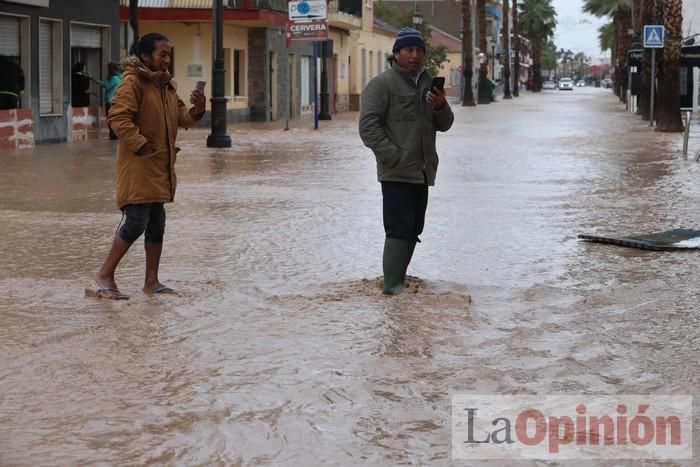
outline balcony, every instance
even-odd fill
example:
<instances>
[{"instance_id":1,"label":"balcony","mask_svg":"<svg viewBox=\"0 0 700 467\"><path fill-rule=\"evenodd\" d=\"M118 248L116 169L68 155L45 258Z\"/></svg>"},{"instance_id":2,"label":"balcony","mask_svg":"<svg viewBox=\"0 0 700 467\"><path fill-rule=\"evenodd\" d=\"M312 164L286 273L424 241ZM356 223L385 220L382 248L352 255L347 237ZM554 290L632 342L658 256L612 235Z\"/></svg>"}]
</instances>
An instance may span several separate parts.
<instances>
[{"instance_id":1,"label":"balcony","mask_svg":"<svg viewBox=\"0 0 700 467\"><path fill-rule=\"evenodd\" d=\"M284 13L286 15L288 11L287 0L224 0L223 2L225 9L262 10L266 10ZM139 8L167 8L190 9L211 9L213 5L213 0L139 0ZM129 7L129 0L120 0L120 6L125 7Z\"/></svg>"},{"instance_id":2,"label":"balcony","mask_svg":"<svg viewBox=\"0 0 700 467\"><path fill-rule=\"evenodd\" d=\"M361 8L361 4L360 2L359 16L350 12L357 12L357 8L355 8L354 2L347 2L340 0L329 0L327 14L328 12L328 22L329 26L335 27L348 30L357 30L362 28Z\"/></svg>"}]
</instances>

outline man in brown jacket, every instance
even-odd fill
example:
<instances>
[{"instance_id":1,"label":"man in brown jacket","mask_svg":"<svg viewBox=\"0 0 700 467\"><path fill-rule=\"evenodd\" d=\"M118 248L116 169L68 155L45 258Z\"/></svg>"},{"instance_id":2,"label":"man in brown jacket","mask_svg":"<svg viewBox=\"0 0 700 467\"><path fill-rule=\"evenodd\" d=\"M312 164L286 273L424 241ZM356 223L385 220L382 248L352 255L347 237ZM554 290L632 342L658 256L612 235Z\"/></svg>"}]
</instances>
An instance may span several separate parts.
<instances>
[{"instance_id":1,"label":"man in brown jacket","mask_svg":"<svg viewBox=\"0 0 700 467\"><path fill-rule=\"evenodd\" d=\"M89 295L113 299L129 299L117 289L114 274L117 266L132 244L145 232L146 271L143 291L147 293L165 293L174 291L159 282L158 272L163 243L165 220L164 203L173 202L177 181L174 168L177 150L175 146L178 127L192 127L204 116L206 101L203 91L196 89L192 91L190 102L195 105L190 109L177 97L175 84L168 72L171 56L171 45L166 37L152 32L141 38L132 49L132 55L123 61L125 72L113 98L108 118L109 123L119 139L117 166L117 204L125 216L125 220L114 237L110 252L101 268L95 275L97 291L85 290Z\"/></svg>"}]
</instances>

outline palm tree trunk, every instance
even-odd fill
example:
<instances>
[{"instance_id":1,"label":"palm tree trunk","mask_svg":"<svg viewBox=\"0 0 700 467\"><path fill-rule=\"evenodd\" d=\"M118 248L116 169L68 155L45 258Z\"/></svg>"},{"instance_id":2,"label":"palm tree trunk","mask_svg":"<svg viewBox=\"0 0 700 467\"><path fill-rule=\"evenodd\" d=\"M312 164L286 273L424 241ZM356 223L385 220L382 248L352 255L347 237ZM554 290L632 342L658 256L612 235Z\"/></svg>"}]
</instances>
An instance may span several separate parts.
<instances>
[{"instance_id":1,"label":"palm tree trunk","mask_svg":"<svg viewBox=\"0 0 700 467\"><path fill-rule=\"evenodd\" d=\"M134 38L134 44L140 37L139 33L138 12L138 6L139 0L129 0L129 23L133 32Z\"/></svg>"},{"instance_id":2,"label":"palm tree trunk","mask_svg":"<svg viewBox=\"0 0 700 467\"><path fill-rule=\"evenodd\" d=\"M542 40L537 36L533 36L531 40L533 63L532 67L533 69L533 85L532 92L541 92L542 88L542 75L541 66L542 44Z\"/></svg>"},{"instance_id":3,"label":"palm tree trunk","mask_svg":"<svg viewBox=\"0 0 700 467\"><path fill-rule=\"evenodd\" d=\"M641 85L639 101L638 113L641 114L643 120L648 121L650 118L650 103L651 81L651 50L645 48L642 61L642 70ZM655 0L644 0L642 4L642 16L641 20L644 25L656 24L654 16L655 7L654 6Z\"/></svg>"},{"instance_id":4,"label":"palm tree trunk","mask_svg":"<svg viewBox=\"0 0 700 467\"><path fill-rule=\"evenodd\" d=\"M660 106L660 90L664 88L665 72L665 58L662 50L657 50L656 57L656 84L655 82L656 89L654 106L655 110L654 120L658 123L658 117ZM665 24L664 13L664 4L665 0L656 0L654 3L654 11L653 13L655 22L651 24L661 25Z\"/></svg>"},{"instance_id":5,"label":"palm tree trunk","mask_svg":"<svg viewBox=\"0 0 700 467\"><path fill-rule=\"evenodd\" d=\"M680 72L682 29L683 22L682 15L682 0L664 0L663 5L664 24L666 32L665 45L663 52L664 60L664 67L663 82L659 89L659 106L658 121L656 130L663 132L682 132L684 128L680 110Z\"/></svg>"},{"instance_id":6,"label":"palm tree trunk","mask_svg":"<svg viewBox=\"0 0 700 467\"><path fill-rule=\"evenodd\" d=\"M515 51L514 64L513 91L513 97L519 97L520 79L520 43L518 23L518 4L517 0L512 0L513 32L512 30L513 40L513 47Z\"/></svg>"},{"instance_id":7,"label":"palm tree trunk","mask_svg":"<svg viewBox=\"0 0 700 467\"><path fill-rule=\"evenodd\" d=\"M616 76L615 74L616 88L620 101L626 103L627 99L628 77L628 67L627 62L630 42L628 32L631 26L630 10L626 8L618 8L615 13L617 27L616 29L617 33Z\"/></svg>"},{"instance_id":8,"label":"palm tree trunk","mask_svg":"<svg viewBox=\"0 0 700 467\"><path fill-rule=\"evenodd\" d=\"M463 57L462 61L463 69L463 95L462 106L475 106L473 87L472 85L474 65L474 48L473 39L472 16L472 9L471 0L462 0L462 51Z\"/></svg>"},{"instance_id":9,"label":"palm tree trunk","mask_svg":"<svg viewBox=\"0 0 700 467\"><path fill-rule=\"evenodd\" d=\"M477 0L477 10L479 46L480 52L484 54L485 60L480 64L478 82L478 104L490 104L490 100L488 90L488 58L486 28L486 15L485 0Z\"/></svg>"},{"instance_id":10,"label":"palm tree trunk","mask_svg":"<svg viewBox=\"0 0 700 467\"><path fill-rule=\"evenodd\" d=\"M510 84L511 69L510 68L510 53L511 49L510 44L510 21L509 0L505 0L503 3L503 8L504 28L502 36L503 38L503 46L504 68L503 74L504 92L504 100L512 99Z\"/></svg>"}]
</instances>

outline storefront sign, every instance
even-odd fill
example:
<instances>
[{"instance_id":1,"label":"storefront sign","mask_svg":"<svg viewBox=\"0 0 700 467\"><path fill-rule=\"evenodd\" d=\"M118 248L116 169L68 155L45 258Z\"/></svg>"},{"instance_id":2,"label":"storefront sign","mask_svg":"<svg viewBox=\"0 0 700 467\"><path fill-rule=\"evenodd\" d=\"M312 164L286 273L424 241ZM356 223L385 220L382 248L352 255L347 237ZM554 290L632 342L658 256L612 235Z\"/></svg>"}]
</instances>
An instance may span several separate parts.
<instances>
[{"instance_id":1,"label":"storefront sign","mask_svg":"<svg viewBox=\"0 0 700 467\"><path fill-rule=\"evenodd\" d=\"M288 41L325 41L328 37L328 29L326 20L316 20L308 22L287 22L287 35Z\"/></svg>"}]
</instances>

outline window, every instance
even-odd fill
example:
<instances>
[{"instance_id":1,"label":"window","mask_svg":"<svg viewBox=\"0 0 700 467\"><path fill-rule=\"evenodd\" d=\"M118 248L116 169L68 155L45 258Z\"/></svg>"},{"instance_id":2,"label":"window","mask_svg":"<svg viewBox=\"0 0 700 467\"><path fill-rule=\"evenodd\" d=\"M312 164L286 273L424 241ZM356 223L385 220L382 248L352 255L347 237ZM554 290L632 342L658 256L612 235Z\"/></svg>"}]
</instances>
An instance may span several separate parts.
<instances>
[{"instance_id":1,"label":"window","mask_svg":"<svg viewBox=\"0 0 700 467\"><path fill-rule=\"evenodd\" d=\"M39 105L40 115L63 114L62 80L62 40L61 21L41 19L39 23Z\"/></svg>"}]
</instances>

